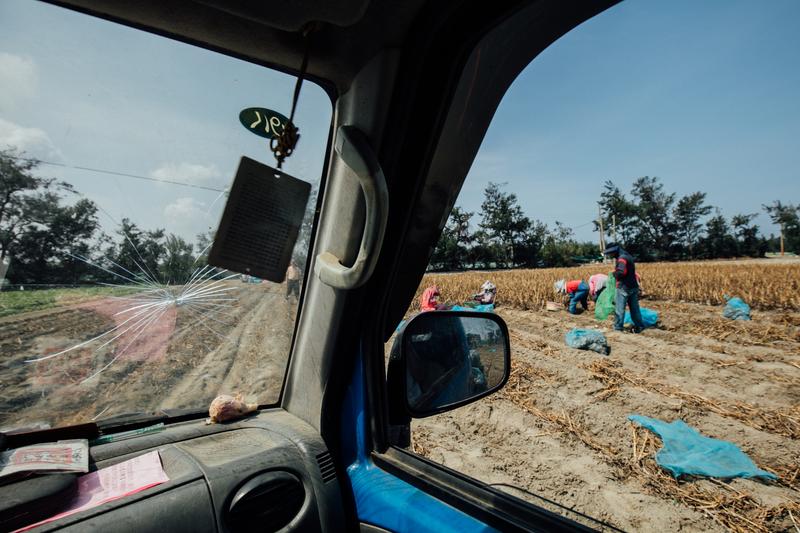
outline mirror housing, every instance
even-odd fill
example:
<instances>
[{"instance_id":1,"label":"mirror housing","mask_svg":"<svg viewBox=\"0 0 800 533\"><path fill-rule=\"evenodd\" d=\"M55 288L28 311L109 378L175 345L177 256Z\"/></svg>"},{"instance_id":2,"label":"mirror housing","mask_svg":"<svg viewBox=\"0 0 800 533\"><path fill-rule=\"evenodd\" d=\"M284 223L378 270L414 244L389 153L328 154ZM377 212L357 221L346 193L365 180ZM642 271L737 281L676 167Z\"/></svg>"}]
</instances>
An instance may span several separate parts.
<instances>
[{"instance_id":1,"label":"mirror housing","mask_svg":"<svg viewBox=\"0 0 800 533\"><path fill-rule=\"evenodd\" d=\"M389 406L390 440L399 446L408 446L410 442L409 424L411 418L423 418L451 410L478 400L500 389L507 382L510 372L510 346L507 326L501 317L493 313L466 311L432 311L418 314L401 327L392 346L387 373L387 387Z\"/></svg>"}]
</instances>

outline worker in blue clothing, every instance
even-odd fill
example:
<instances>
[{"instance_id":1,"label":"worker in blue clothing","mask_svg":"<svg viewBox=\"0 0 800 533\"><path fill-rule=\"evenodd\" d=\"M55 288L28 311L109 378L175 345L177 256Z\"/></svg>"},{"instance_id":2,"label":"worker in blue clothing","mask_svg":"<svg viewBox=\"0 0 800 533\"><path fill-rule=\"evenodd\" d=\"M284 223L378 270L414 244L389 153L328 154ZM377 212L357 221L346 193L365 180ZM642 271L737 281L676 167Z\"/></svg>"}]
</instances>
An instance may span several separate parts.
<instances>
[{"instance_id":1,"label":"worker in blue clothing","mask_svg":"<svg viewBox=\"0 0 800 533\"><path fill-rule=\"evenodd\" d=\"M570 314L576 314L588 310L589 285L583 280L575 280L567 281L563 279L554 283L554 289L556 293L568 296L569 300L568 309ZM578 303L582 306L583 310L578 310Z\"/></svg>"},{"instance_id":2,"label":"worker in blue clothing","mask_svg":"<svg viewBox=\"0 0 800 533\"><path fill-rule=\"evenodd\" d=\"M615 307L615 313L614 330L623 331L626 306L629 307L634 333L639 333L644 329L639 304L639 285L635 269L635 263L633 257L617 244L613 242L604 250L604 254L615 259L615 268L612 274L616 280Z\"/></svg>"}]
</instances>

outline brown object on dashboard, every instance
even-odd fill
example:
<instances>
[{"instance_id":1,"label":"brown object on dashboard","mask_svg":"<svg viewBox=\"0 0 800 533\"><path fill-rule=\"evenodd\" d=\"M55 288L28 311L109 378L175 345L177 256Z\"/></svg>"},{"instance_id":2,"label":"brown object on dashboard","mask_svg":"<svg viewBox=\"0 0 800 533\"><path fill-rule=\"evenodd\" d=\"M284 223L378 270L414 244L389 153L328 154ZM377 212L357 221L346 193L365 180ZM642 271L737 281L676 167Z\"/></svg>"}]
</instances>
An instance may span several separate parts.
<instances>
[{"instance_id":1,"label":"brown object on dashboard","mask_svg":"<svg viewBox=\"0 0 800 533\"><path fill-rule=\"evenodd\" d=\"M246 403L240 393L235 396L225 395L218 395L212 402L209 409L209 418L206 423L219 423L237 419L242 417L257 410L259 404L255 403Z\"/></svg>"}]
</instances>

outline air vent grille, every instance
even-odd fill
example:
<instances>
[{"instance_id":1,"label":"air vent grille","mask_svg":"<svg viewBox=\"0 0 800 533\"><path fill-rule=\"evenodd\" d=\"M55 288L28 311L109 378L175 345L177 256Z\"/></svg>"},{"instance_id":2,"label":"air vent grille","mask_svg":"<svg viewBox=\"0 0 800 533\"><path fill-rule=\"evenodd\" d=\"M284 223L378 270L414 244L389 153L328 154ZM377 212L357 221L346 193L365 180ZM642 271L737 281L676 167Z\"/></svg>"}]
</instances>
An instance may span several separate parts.
<instances>
[{"instance_id":1,"label":"air vent grille","mask_svg":"<svg viewBox=\"0 0 800 533\"><path fill-rule=\"evenodd\" d=\"M322 479L326 483L336 478L335 466L332 458L329 452L325 451L317 455L316 458L320 471Z\"/></svg>"},{"instance_id":2,"label":"air vent grille","mask_svg":"<svg viewBox=\"0 0 800 533\"><path fill-rule=\"evenodd\" d=\"M235 533L257 531L271 532L282 529L297 516L301 509L305 498L305 492L302 482L293 474L283 471L275 471L259 475L244 484L232 498L226 518L228 529Z\"/></svg>"}]
</instances>

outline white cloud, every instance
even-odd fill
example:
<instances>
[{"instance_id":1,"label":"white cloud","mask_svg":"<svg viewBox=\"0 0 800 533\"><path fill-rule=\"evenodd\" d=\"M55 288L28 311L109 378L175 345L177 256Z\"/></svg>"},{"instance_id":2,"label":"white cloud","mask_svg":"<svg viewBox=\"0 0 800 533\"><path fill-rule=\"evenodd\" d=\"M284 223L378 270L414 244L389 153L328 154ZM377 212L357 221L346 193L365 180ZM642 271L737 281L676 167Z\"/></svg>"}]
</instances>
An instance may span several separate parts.
<instances>
[{"instance_id":1,"label":"white cloud","mask_svg":"<svg viewBox=\"0 0 800 533\"><path fill-rule=\"evenodd\" d=\"M223 189L226 185L226 181L215 165L206 165L194 163L180 162L182 163L167 163L162 165L150 173L150 177L161 180L174 181L218 188Z\"/></svg>"},{"instance_id":2,"label":"white cloud","mask_svg":"<svg viewBox=\"0 0 800 533\"><path fill-rule=\"evenodd\" d=\"M165 206L163 214L167 232L174 233L183 237L192 242L196 235L208 231L217 221L216 217L208 215L209 208L207 204L191 197L180 197Z\"/></svg>"},{"instance_id":3,"label":"white cloud","mask_svg":"<svg viewBox=\"0 0 800 533\"><path fill-rule=\"evenodd\" d=\"M5 149L12 148L28 156L38 158L47 161L57 162L61 161L63 157L60 151L54 144L46 132L38 128L34 128L24 127L0 118L0 149Z\"/></svg>"},{"instance_id":4,"label":"white cloud","mask_svg":"<svg viewBox=\"0 0 800 533\"><path fill-rule=\"evenodd\" d=\"M168 222L175 223L187 222L199 219L204 216L206 208L205 204L191 197L181 197L166 206L164 210L164 215Z\"/></svg>"},{"instance_id":5,"label":"white cloud","mask_svg":"<svg viewBox=\"0 0 800 533\"><path fill-rule=\"evenodd\" d=\"M38 75L36 65L32 59L4 52L0 52L0 95L0 111L12 109L23 99L31 98L35 93L38 85Z\"/></svg>"}]
</instances>

